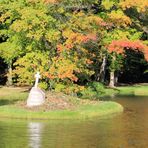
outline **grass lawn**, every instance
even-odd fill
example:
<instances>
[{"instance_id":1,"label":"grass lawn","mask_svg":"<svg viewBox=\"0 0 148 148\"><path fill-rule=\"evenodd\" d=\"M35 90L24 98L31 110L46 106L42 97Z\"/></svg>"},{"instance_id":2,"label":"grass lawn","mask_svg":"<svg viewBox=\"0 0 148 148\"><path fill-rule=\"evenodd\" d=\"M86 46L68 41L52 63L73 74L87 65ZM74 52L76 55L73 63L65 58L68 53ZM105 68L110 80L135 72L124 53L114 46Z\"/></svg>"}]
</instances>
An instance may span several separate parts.
<instances>
[{"instance_id":1,"label":"grass lawn","mask_svg":"<svg viewBox=\"0 0 148 148\"><path fill-rule=\"evenodd\" d=\"M119 91L119 94L123 95L127 95L130 94L128 95L142 96L148 96L148 85L143 86L145 85L135 85L133 86L119 87L116 88L119 89L120 93Z\"/></svg>"},{"instance_id":2,"label":"grass lawn","mask_svg":"<svg viewBox=\"0 0 148 148\"><path fill-rule=\"evenodd\" d=\"M113 102L101 102L100 104L96 105L85 105L80 107L75 110L63 110L45 111L29 111L24 109L18 108L14 106L10 105L1 106L0 109L0 117L9 118L15 118L32 119L85 119L95 117L101 117L107 115L118 113L123 111L123 107L117 103Z\"/></svg>"},{"instance_id":3,"label":"grass lawn","mask_svg":"<svg viewBox=\"0 0 148 148\"><path fill-rule=\"evenodd\" d=\"M18 101L21 101L26 99L28 95L28 91L25 89L20 88L6 87L0 87L0 105L4 105L13 104Z\"/></svg>"},{"instance_id":4,"label":"grass lawn","mask_svg":"<svg viewBox=\"0 0 148 148\"><path fill-rule=\"evenodd\" d=\"M105 94L102 95L104 96L119 95L125 95L140 96L148 96L148 84L146 85L142 85L138 84L140 85L136 84L138 85L128 86L119 86L114 88L116 89L106 88L105 90Z\"/></svg>"},{"instance_id":5,"label":"grass lawn","mask_svg":"<svg viewBox=\"0 0 148 148\"><path fill-rule=\"evenodd\" d=\"M0 117L10 118L14 118L33 119L82 119L96 117L104 117L102 116L118 113L123 111L123 107L120 104L113 102L110 101L106 102L99 101L95 102L87 100L88 101L82 101L76 98L71 98L71 96L69 100L71 104L72 103L77 106L75 108L61 109L56 108L53 110L48 110L44 108L44 106L36 110L36 109L31 110L26 107L24 107L16 105L18 102L26 102L27 97L29 92L24 89L20 88L13 88L1 87L0 90ZM46 99L47 101L48 99L48 95ZM65 97L68 98L68 97L69 96ZM49 102L48 102L49 104L51 103Z\"/></svg>"}]
</instances>

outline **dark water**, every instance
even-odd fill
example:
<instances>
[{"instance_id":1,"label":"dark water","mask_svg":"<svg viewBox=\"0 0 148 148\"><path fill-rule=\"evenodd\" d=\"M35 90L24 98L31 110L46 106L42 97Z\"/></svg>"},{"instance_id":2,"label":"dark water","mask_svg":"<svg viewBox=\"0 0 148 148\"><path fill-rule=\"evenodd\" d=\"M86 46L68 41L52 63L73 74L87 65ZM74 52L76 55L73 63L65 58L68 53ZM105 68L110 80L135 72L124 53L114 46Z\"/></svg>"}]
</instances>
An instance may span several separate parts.
<instances>
[{"instance_id":1,"label":"dark water","mask_svg":"<svg viewBox=\"0 0 148 148\"><path fill-rule=\"evenodd\" d=\"M115 115L117 116L108 117L100 119L96 118L94 119L82 121L77 120L77 121L68 120L64 121L60 120L44 121L30 121L12 120L0 119L0 148L148 148L148 98L138 97L119 97L112 100L119 102L124 106L125 110L123 114Z\"/></svg>"}]
</instances>

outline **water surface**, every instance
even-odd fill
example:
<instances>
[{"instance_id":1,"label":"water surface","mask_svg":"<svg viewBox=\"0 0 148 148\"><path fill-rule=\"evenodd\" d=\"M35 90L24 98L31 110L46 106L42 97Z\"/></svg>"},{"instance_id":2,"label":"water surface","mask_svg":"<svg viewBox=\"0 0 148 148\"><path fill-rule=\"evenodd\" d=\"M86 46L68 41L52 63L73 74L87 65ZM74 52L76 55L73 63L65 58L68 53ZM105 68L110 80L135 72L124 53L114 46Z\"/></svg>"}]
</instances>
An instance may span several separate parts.
<instances>
[{"instance_id":1,"label":"water surface","mask_svg":"<svg viewBox=\"0 0 148 148\"><path fill-rule=\"evenodd\" d=\"M96 118L89 120L85 120L81 121L79 120L75 121L69 120L61 120L41 121L37 121L33 120L31 121L0 119L0 148L148 148L148 97L118 97L111 99L123 105L125 109L124 113L115 116L103 118L102 119Z\"/></svg>"}]
</instances>

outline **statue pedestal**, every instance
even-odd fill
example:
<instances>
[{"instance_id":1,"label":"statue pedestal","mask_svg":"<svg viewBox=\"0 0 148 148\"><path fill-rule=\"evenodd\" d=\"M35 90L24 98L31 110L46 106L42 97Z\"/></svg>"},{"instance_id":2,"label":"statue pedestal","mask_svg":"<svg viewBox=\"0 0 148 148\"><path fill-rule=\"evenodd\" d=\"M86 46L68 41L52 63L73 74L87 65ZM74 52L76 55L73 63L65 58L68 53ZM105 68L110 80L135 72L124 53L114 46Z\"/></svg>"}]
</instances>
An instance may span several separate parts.
<instances>
[{"instance_id":1,"label":"statue pedestal","mask_svg":"<svg viewBox=\"0 0 148 148\"><path fill-rule=\"evenodd\" d=\"M42 105L45 101L45 93L39 88L33 87L30 92L29 95L28 99L27 100L27 106L29 107Z\"/></svg>"}]
</instances>

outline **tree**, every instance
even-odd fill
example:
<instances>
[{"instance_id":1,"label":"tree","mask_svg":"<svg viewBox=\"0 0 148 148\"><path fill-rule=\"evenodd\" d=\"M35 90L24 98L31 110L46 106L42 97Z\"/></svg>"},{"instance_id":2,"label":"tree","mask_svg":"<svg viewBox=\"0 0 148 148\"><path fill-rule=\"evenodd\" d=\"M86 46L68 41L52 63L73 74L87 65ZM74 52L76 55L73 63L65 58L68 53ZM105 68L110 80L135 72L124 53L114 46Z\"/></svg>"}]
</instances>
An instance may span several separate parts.
<instances>
[{"instance_id":1,"label":"tree","mask_svg":"<svg viewBox=\"0 0 148 148\"><path fill-rule=\"evenodd\" d=\"M17 47L17 43L15 41L17 40L12 41L12 42L8 40L9 41L4 42L0 44L0 54L1 56L4 60L8 66L8 70L7 77L8 78L7 81L7 85L10 86L11 86L13 82L12 81L12 65L16 58L17 57L20 55L20 51L19 53L20 49L18 45Z\"/></svg>"},{"instance_id":2,"label":"tree","mask_svg":"<svg viewBox=\"0 0 148 148\"><path fill-rule=\"evenodd\" d=\"M146 30L147 4L145 0L143 5L139 5L142 3L138 0L134 4L127 0L123 1L119 0L82 0L78 1L60 0L2 0L0 3L0 37L2 41L0 44L0 48L1 56L10 67L13 67L14 79L18 84L32 85L32 78L36 70L40 70L43 76L41 81L49 85L52 82L58 84L58 83L66 85L73 84L84 85L90 81L97 81L104 82L108 80L105 78L106 69L109 69L110 77L110 85L114 87L114 80L117 72L120 72L125 58L124 51L129 48L136 51L136 49L144 54L147 60L147 55L146 42ZM135 13L132 17L130 12Z\"/></svg>"},{"instance_id":3,"label":"tree","mask_svg":"<svg viewBox=\"0 0 148 148\"><path fill-rule=\"evenodd\" d=\"M55 47L55 43L59 38L60 31L56 28L58 25L59 21L54 19L49 13L48 9L45 4L41 2L35 3L33 2L35 1L25 1L20 0L16 1L1 1L1 14L0 18L1 26L0 34L3 39L3 41L0 46L1 57L3 58L8 65L9 69L9 73L7 74L11 77L8 77L9 83L11 86L12 82L12 65L16 60L20 58L20 56L25 56L27 53L35 51L45 51L50 50L50 49ZM48 52L49 56L55 53L52 51Z\"/></svg>"},{"instance_id":4,"label":"tree","mask_svg":"<svg viewBox=\"0 0 148 148\"><path fill-rule=\"evenodd\" d=\"M136 1L134 4L133 1L128 0L122 1L110 0L112 1L104 0L102 2L102 5L104 9L104 11L100 13L100 17L101 16L106 19L107 22L111 24L110 28L108 28L103 39L102 39L104 46L109 45L111 45L114 41L125 40L130 40L130 42L134 44L135 39L136 40L143 39L147 39L143 37L144 30L139 28L143 28L144 23L144 19L141 19L140 18L140 16L145 16L146 18L146 13L147 3L146 1L142 2L142 5L140 5L141 3L141 1ZM115 75L115 71L120 71L120 70L122 66L122 57L120 53L117 53L120 51L115 51L117 52L113 54L109 54L110 60L111 58L110 63L109 69L110 71L110 81L109 85L113 87L114 87ZM143 51L144 55L146 55L145 51ZM107 50L111 50L107 47L106 48ZM128 47L122 47L124 48L128 48ZM115 48L118 48L118 44L117 47ZM141 17L141 18L145 18L143 17ZM133 48L132 49L134 48L130 47L129 48ZM132 11L135 10L134 12ZM135 15L132 14L134 13Z\"/></svg>"},{"instance_id":5,"label":"tree","mask_svg":"<svg viewBox=\"0 0 148 148\"><path fill-rule=\"evenodd\" d=\"M46 73L49 69L49 61L48 57L49 53L47 52L43 52L37 51L39 52L31 52L24 54L26 55L20 58L14 63L15 69L13 71L13 75L14 75L18 76L16 78L18 82L19 85L32 85L34 82L34 76L37 71L40 71L41 75L42 75L41 80L41 82L46 81Z\"/></svg>"},{"instance_id":6,"label":"tree","mask_svg":"<svg viewBox=\"0 0 148 148\"><path fill-rule=\"evenodd\" d=\"M114 74L116 70L119 70L121 68L119 67L119 69L118 68L116 65L115 67L115 62L119 63L119 62L116 58L116 56L120 55L124 55L125 57L125 48L126 50L130 49L135 50L137 53L137 51L141 51L144 55L146 61L148 61L148 47L142 43L143 42L138 40L138 41L122 40L117 40L119 41L114 41L110 44L108 48L110 53L112 53L112 62L110 81L109 85L110 87L114 87L115 80L114 77L115 79Z\"/></svg>"}]
</instances>

